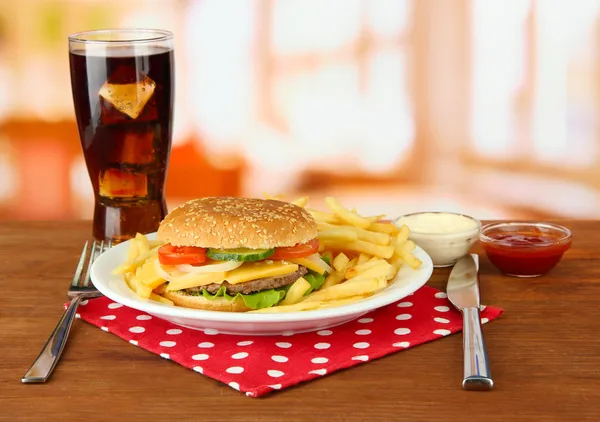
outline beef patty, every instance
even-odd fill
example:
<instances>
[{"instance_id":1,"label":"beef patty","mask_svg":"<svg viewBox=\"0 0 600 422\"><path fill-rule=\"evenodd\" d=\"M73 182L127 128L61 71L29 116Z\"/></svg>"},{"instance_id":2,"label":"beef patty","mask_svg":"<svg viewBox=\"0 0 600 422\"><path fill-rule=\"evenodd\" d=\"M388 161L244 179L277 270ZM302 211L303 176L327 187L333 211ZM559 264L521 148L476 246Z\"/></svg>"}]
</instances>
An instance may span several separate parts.
<instances>
[{"instance_id":1,"label":"beef patty","mask_svg":"<svg viewBox=\"0 0 600 422\"><path fill-rule=\"evenodd\" d=\"M218 284L214 283L203 286L196 287L185 289L185 291L190 293L195 292L200 292L203 290L207 290L210 294L215 294L222 286L226 286L226 292L231 295L234 295L238 293L247 294L255 292L283 287L291 284L308 272L307 268L299 265L297 271L292 273L281 276L269 277L253 280L237 284L231 284L226 281Z\"/></svg>"}]
</instances>

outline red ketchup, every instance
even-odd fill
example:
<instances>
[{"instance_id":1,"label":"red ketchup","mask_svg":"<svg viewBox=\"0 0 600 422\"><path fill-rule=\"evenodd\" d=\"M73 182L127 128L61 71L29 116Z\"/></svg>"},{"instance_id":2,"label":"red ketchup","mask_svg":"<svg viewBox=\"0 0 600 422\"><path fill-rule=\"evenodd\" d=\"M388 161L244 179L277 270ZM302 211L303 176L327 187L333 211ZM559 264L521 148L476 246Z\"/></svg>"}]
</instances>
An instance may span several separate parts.
<instances>
[{"instance_id":1,"label":"red ketchup","mask_svg":"<svg viewBox=\"0 0 600 422\"><path fill-rule=\"evenodd\" d=\"M567 228L557 225L546 223L500 223L486 226L482 229L481 238L481 243L490 261L503 272L509 275L521 277L533 277L543 275L552 269L561 259L563 255L570 247L572 242L571 233Z\"/></svg>"}]
</instances>

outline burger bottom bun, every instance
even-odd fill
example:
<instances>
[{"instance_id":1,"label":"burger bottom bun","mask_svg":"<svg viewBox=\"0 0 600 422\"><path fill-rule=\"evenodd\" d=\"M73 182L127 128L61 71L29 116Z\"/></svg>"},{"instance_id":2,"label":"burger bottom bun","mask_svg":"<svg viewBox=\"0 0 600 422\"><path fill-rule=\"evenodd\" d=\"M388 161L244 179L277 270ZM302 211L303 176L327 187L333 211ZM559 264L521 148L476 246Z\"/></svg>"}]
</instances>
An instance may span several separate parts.
<instances>
[{"instance_id":1,"label":"burger bottom bun","mask_svg":"<svg viewBox=\"0 0 600 422\"><path fill-rule=\"evenodd\" d=\"M202 296L190 295L182 294L176 291L170 292L165 292L161 295L174 302L175 306L206 310L228 312L245 312L251 310L249 307L247 307L242 299L238 297L231 301L221 297L213 299L207 299Z\"/></svg>"}]
</instances>

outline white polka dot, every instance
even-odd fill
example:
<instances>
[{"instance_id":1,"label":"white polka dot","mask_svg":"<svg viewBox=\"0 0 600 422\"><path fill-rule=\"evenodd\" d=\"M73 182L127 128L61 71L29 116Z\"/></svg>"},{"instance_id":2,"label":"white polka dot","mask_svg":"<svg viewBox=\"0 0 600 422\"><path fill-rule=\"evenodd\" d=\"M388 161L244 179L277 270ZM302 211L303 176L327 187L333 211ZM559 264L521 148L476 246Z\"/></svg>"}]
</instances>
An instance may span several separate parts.
<instances>
[{"instance_id":1,"label":"white polka dot","mask_svg":"<svg viewBox=\"0 0 600 422\"><path fill-rule=\"evenodd\" d=\"M410 333L411 331L410 329L406 328L399 328L393 331L397 335L406 335Z\"/></svg>"},{"instance_id":2,"label":"white polka dot","mask_svg":"<svg viewBox=\"0 0 600 422\"><path fill-rule=\"evenodd\" d=\"M270 388L277 389L281 389L282 387L282 385L280 384L276 384L272 385L269 385Z\"/></svg>"},{"instance_id":3,"label":"white polka dot","mask_svg":"<svg viewBox=\"0 0 600 422\"><path fill-rule=\"evenodd\" d=\"M107 315L100 317L100 319L105 320L112 320L116 319L116 316L114 315Z\"/></svg>"},{"instance_id":4,"label":"white polka dot","mask_svg":"<svg viewBox=\"0 0 600 422\"><path fill-rule=\"evenodd\" d=\"M328 362L328 358L322 357L312 358L311 362L317 364L323 364Z\"/></svg>"},{"instance_id":5,"label":"white polka dot","mask_svg":"<svg viewBox=\"0 0 600 422\"><path fill-rule=\"evenodd\" d=\"M172 341L161 341L159 344L160 346L165 347L172 347L176 346L176 342Z\"/></svg>"},{"instance_id":6,"label":"white polka dot","mask_svg":"<svg viewBox=\"0 0 600 422\"><path fill-rule=\"evenodd\" d=\"M214 344L210 342L202 342L198 344L199 349L200 348L210 348L214 347Z\"/></svg>"},{"instance_id":7,"label":"white polka dot","mask_svg":"<svg viewBox=\"0 0 600 422\"><path fill-rule=\"evenodd\" d=\"M490 319L483 317L485 318L481 318L481 323L484 324L490 321L488 320Z\"/></svg>"},{"instance_id":8,"label":"white polka dot","mask_svg":"<svg viewBox=\"0 0 600 422\"><path fill-rule=\"evenodd\" d=\"M131 343L131 344L136 346L138 345L138 341L136 340L130 340L129 343Z\"/></svg>"},{"instance_id":9,"label":"white polka dot","mask_svg":"<svg viewBox=\"0 0 600 422\"><path fill-rule=\"evenodd\" d=\"M242 359L246 358L249 354L246 352L238 352L240 353L236 353L231 356L234 359Z\"/></svg>"},{"instance_id":10,"label":"white polka dot","mask_svg":"<svg viewBox=\"0 0 600 422\"><path fill-rule=\"evenodd\" d=\"M203 372L203 368L199 366L194 366L193 369L195 371L202 374Z\"/></svg>"},{"instance_id":11,"label":"white polka dot","mask_svg":"<svg viewBox=\"0 0 600 422\"><path fill-rule=\"evenodd\" d=\"M77 318L81 318L81 315L78 313L76 313L75 317Z\"/></svg>"},{"instance_id":12,"label":"white polka dot","mask_svg":"<svg viewBox=\"0 0 600 422\"><path fill-rule=\"evenodd\" d=\"M368 329L360 329L362 330L358 330L354 333L357 335L367 335L371 334L372 331Z\"/></svg>"},{"instance_id":13,"label":"white polka dot","mask_svg":"<svg viewBox=\"0 0 600 422\"><path fill-rule=\"evenodd\" d=\"M86 306L89 302L89 300L85 299L87 300L82 300L80 303L81 306Z\"/></svg>"},{"instance_id":14,"label":"white polka dot","mask_svg":"<svg viewBox=\"0 0 600 422\"><path fill-rule=\"evenodd\" d=\"M449 311L449 307L447 306L438 306L434 307L434 309L439 312L447 312Z\"/></svg>"},{"instance_id":15,"label":"white polka dot","mask_svg":"<svg viewBox=\"0 0 600 422\"><path fill-rule=\"evenodd\" d=\"M208 335L215 335L219 334L219 331L215 329L206 328L208 329L204 329L204 333Z\"/></svg>"},{"instance_id":16,"label":"white polka dot","mask_svg":"<svg viewBox=\"0 0 600 422\"><path fill-rule=\"evenodd\" d=\"M196 354L192 356L192 358L193 360L200 361L209 359L209 355L205 354Z\"/></svg>"},{"instance_id":17,"label":"white polka dot","mask_svg":"<svg viewBox=\"0 0 600 422\"><path fill-rule=\"evenodd\" d=\"M317 349L322 350L330 348L331 345L329 343L321 342L316 344L313 346Z\"/></svg>"},{"instance_id":18,"label":"white polka dot","mask_svg":"<svg viewBox=\"0 0 600 422\"><path fill-rule=\"evenodd\" d=\"M267 374L271 377L277 378L282 376L286 374L285 373L281 371L277 370L272 370L272 369L267 371Z\"/></svg>"},{"instance_id":19,"label":"white polka dot","mask_svg":"<svg viewBox=\"0 0 600 422\"><path fill-rule=\"evenodd\" d=\"M365 349L369 347L370 345L369 343L365 342L358 342L353 345L354 348L361 349Z\"/></svg>"},{"instance_id":20,"label":"white polka dot","mask_svg":"<svg viewBox=\"0 0 600 422\"><path fill-rule=\"evenodd\" d=\"M108 308L111 309L117 309L123 306L123 304L117 303L110 303L109 305L108 303Z\"/></svg>"},{"instance_id":21,"label":"white polka dot","mask_svg":"<svg viewBox=\"0 0 600 422\"><path fill-rule=\"evenodd\" d=\"M178 335L182 333L182 330L180 329L170 329L166 331L166 334L171 335Z\"/></svg>"},{"instance_id":22,"label":"white polka dot","mask_svg":"<svg viewBox=\"0 0 600 422\"><path fill-rule=\"evenodd\" d=\"M484 311L486 309L486 305L481 305L480 307L480 311Z\"/></svg>"},{"instance_id":23,"label":"white polka dot","mask_svg":"<svg viewBox=\"0 0 600 422\"><path fill-rule=\"evenodd\" d=\"M369 359L370 358L366 355L359 355L351 358L352 360L361 361L368 361Z\"/></svg>"},{"instance_id":24,"label":"white polka dot","mask_svg":"<svg viewBox=\"0 0 600 422\"><path fill-rule=\"evenodd\" d=\"M237 343L238 346L247 346L253 344L253 341L242 341Z\"/></svg>"},{"instance_id":25,"label":"white polka dot","mask_svg":"<svg viewBox=\"0 0 600 422\"><path fill-rule=\"evenodd\" d=\"M138 320L148 320L152 319L152 317L148 315L139 315L135 318Z\"/></svg>"},{"instance_id":26,"label":"white polka dot","mask_svg":"<svg viewBox=\"0 0 600 422\"><path fill-rule=\"evenodd\" d=\"M135 333L141 333L145 332L145 328L143 327L138 326L134 326L129 329L130 332Z\"/></svg>"},{"instance_id":27,"label":"white polka dot","mask_svg":"<svg viewBox=\"0 0 600 422\"><path fill-rule=\"evenodd\" d=\"M247 395L245 396L252 397L254 396L254 393L252 392L246 392L245 394Z\"/></svg>"},{"instance_id":28,"label":"white polka dot","mask_svg":"<svg viewBox=\"0 0 600 422\"><path fill-rule=\"evenodd\" d=\"M394 347L400 347L407 348L411 345L410 344L409 342L398 342L393 344Z\"/></svg>"},{"instance_id":29,"label":"white polka dot","mask_svg":"<svg viewBox=\"0 0 600 422\"><path fill-rule=\"evenodd\" d=\"M437 329L433 331L434 334L443 335L441 336L446 336L452 333L450 332L452 331L445 329Z\"/></svg>"},{"instance_id":30,"label":"white polka dot","mask_svg":"<svg viewBox=\"0 0 600 422\"><path fill-rule=\"evenodd\" d=\"M228 385L236 390L238 390L239 392L240 387L238 383L236 382L230 382Z\"/></svg>"},{"instance_id":31,"label":"white polka dot","mask_svg":"<svg viewBox=\"0 0 600 422\"><path fill-rule=\"evenodd\" d=\"M285 336L293 336L295 333L292 331L285 331L280 335Z\"/></svg>"},{"instance_id":32,"label":"white polka dot","mask_svg":"<svg viewBox=\"0 0 600 422\"><path fill-rule=\"evenodd\" d=\"M160 356L165 359L170 359L170 355L166 353L160 353Z\"/></svg>"},{"instance_id":33,"label":"white polka dot","mask_svg":"<svg viewBox=\"0 0 600 422\"><path fill-rule=\"evenodd\" d=\"M283 363L287 362L289 360L287 357L279 355L274 355L270 357L272 358L271 359L276 362Z\"/></svg>"},{"instance_id":34,"label":"white polka dot","mask_svg":"<svg viewBox=\"0 0 600 422\"><path fill-rule=\"evenodd\" d=\"M332 334L333 332L330 330L320 330L322 331L318 331L317 334L321 336L328 336Z\"/></svg>"},{"instance_id":35,"label":"white polka dot","mask_svg":"<svg viewBox=\"0 0 600 422\"><path fill-rule=\"evenodd\" d=\"M397 306L402 308L407 307L411 307L414 305L410 302L402 302L397 305Z\"/></svg>"},{"instance_id":36,"label":"white polka dot","mask_svg":"<svg viewBox=\"0 0 600 422\"><path fill-rule=\"evenodd\" d=\"M106 332L110 331L109 330L107 327L103 326L102 325L101 330L102 330Z\"/></svg>"},{"instance_id":37,"label":"white polka dot","mask_svg":"<svg viewBox=\"0 0 600 422\"><path fill-rule=\"evenodd\" d=\"M239 374L243 372L244 372L244 368L239 366L233 366L235 367L230 367L226 369L226 372L232 374Z\"/></svg>"},{"instance_id":38,"label":"white polka dot","mask_svg":"<svg viewBox=\"0 0 600 422\"><path fill-rule=\"evenodd\" d=\"M412 318L412 315L410 314L400 314L396 316L396 320L408 320Z\"/></svg>"},{"instance_id":39,"label":"white polka dot","mask_svg":"<svg viewBox=\"0 0 600 422\"><path fill-rule=\"evenodd\" d=\"M437 317L435 317L434 320L435 321L439 323L442 323L446 324L450 322L448 319Z\"/></svg>"},{"instance_id":40,"label":"white polka dot","mask_svg":"<svg viewBox=\"0 0 600 422\"><path fill-rule=\"evenodd\" d=\"M292 347L292 344L287 342L275 342L276 346L280 348L288 348Z\"/></svg>"},{"instance_id":41,"label":"white polka dot","mask_svg":"<svg viewBox=\"0 0 600 422\"><path fill-rule=\"evenodd\" d=\"M324 375L328 372L327 371L326 369L315 369L317 370L312 370L308 372L310 373L320 375Z\"/></svg>"},{"instance_id":42,"label":"white polka dot","mask_svg":"<svg viewBox=\"0 0 600 422\"><path fill-rule=\"evenodd\" d=\"M442 299L447 298L447 294L443 292L437 292L435 295L436 298Z\"/></svg>"},{"instance_id":43,"label":"white polka dot","mask_svg":"<svg viewBox=\"0 0 600 422\"><path fill-rule=\"evenodd\" d=\"M374 319L372 318L362 318L357 321L360 323L369 323L373 322Z\"/></svg>"}]
</instances>

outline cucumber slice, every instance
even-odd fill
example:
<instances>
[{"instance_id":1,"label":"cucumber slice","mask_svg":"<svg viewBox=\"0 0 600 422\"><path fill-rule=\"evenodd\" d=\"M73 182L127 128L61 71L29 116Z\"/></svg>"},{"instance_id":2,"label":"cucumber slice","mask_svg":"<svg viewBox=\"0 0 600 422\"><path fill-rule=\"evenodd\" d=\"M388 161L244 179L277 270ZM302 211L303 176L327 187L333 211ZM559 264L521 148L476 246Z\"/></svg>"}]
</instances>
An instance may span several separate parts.
<instances>
[{"instance_id":1,"label":"cucumber slice","mask_svg":"<svg viewBox=\"0 0 600 422\"><path fill-rule=\"evenodd\" d=\"M239 248L235 249L207 249L207 255L210 259L222 261L241 261L245 262L262 260L269 257L274 253L275 249L260 249Z\"/></svg>"}]
</instances>

